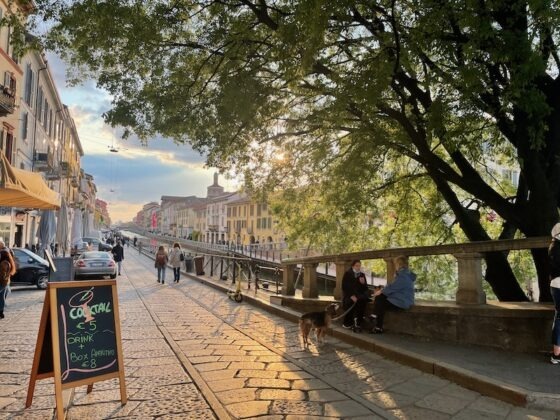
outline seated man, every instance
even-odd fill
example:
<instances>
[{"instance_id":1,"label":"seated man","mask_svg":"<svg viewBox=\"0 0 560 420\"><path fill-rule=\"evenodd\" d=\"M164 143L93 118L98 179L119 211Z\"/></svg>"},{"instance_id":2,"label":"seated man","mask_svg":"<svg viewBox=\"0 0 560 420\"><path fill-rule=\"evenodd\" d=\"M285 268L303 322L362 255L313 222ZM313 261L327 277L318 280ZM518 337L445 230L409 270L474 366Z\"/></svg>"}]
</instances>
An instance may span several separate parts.
<instances>
[{"instance_id":1,"label":"seated man","mask_svg":"<svg viewBox=\"0 0 560 420\"><path fill-rule=\"evenodd\" d=\"M363 299L358 276L363 275L361 272L361 260L354 260L352 264L351 268L345 272L342 282L343 299L342 300L344 312L352 308L344 317L343 326L345 328L352 329L355 331L359 331L360 329L368 299Z\"/></svg>"},{"instance_id":2,"label":"seated man","mask_svg":"<svg viewBox=\"0 0 560 420\"><path fill-rule=\"evenodd\" d=\"M378 334L383 333L384 314L388 310L392 310L409 309L414 303L414 282L416 278L416 274L409 270L408 265L408 257L404 256L400 256L394 259L396 272L394 282L379 290L374 293L374 301L373 314L376 320L376 325L371 331L371 333Z\"/></svg>"}]
</instances>

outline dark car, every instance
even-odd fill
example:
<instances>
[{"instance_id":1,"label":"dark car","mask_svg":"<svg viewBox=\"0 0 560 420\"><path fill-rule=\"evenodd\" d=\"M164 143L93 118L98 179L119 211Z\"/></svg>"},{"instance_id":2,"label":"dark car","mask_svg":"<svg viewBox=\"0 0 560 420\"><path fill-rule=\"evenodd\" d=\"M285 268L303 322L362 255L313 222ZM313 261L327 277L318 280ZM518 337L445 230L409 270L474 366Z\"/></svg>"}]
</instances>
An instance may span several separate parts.
<instances>
[{"instance_id":1,"label":"dark car","mask_svg":"<svg viewBox=\"0 0 560 420\"><path fill-rule=\"evenodd\" d=\"M92 245L92 250L96 250L108 252L112 250L112 246L106 243L105 243L98 238L90 237L84 237L83 236L82 241L87 242L87 243Z\"/></svg>"},{"instance_id":2,"label":"dark car","mask_svg":"<svg viewBox=\"0 0 560 420\"><path fill-rule=\"evenodd\" d=\"M17 272L11 279L12 285L25 284L30 284L35 285L40 289L46 289L49 281L49 266L48 262L29 250L22 248L14 248L13 251L17 267Z\"/></svg>"}]
</instances>

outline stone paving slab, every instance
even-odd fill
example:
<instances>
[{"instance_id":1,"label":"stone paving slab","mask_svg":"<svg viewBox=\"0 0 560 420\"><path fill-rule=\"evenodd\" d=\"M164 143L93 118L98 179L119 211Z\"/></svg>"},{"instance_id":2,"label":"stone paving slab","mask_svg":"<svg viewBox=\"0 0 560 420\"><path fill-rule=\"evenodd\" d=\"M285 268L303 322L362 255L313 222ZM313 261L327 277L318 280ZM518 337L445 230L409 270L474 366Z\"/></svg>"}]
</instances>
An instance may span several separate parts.
<instances>
[{"instance_id":1,"label":"stone paving slab","mask_svg":"<svg viewBox=\"0 0 560 420\"><path fill-rule=\"evenodd\" d=\"M118 379L95 383L92 394L85 394L85 387L77 388L72 403L67 412L67 419L113 419L190 418L212 419L216 418L207 401L185 371L180 361L167 343L126 274L118 278L118 290L120 296L126 295L126 300L120 306L126 381L129 401L124 407L121 403ZM24 408L38 325L45 292L30 290L21 290L11 294L6 309L6 318L0 322L0 419L52 419L55 412L54 387L52 379L37 382L33 403L30 409Z\"/></svg>"},{"instance_id":2,"label":"stone paving slab","mask_svg":"<svg viewBox=\"0 0 560 420\"><path fill-rule=\"evenodd\" d=\"M471 419L483 418L544 419L559 417L555 412L521 409L472 392L446 381L388 360L330 337L327 344L319 347L312 344L307 350L302 347L297 325L245 303L239 304L230 301L225 294L190 279L182 279L180 284L159 285L154 280L153 262L130 252L124 265L125 274L118 279L121 310L125 365L130 401L124 408L119 404L118 381L113 380L95 384L93 393L86 395L82 389L77 391L67 418L128 418L132 419L213 418L224 408L232 418L254 418L275 420L336 418ZM49 380L39 384L32 410L22 410L40 311L44 292L29 289L11 295L6 313L8 322L0 321L0 336L8 338L0 353L0 367L6 366L6 373L0 369L0 384L7 385L0 397L0 418L49 418L54 413L53 386ZM23 357L14 357L15 351L22 352Z\"/></svg>"}]
</instances>

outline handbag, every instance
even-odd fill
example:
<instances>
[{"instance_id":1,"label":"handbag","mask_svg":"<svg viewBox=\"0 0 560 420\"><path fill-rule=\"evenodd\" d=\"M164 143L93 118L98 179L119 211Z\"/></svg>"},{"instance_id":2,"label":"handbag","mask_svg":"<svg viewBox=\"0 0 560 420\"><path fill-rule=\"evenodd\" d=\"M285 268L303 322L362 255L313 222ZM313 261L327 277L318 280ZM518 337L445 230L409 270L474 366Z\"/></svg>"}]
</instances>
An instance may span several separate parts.
<instances>
[{"instance_id":1,"label":"handbag","mask_svg":"<svg viewBox=\"0 0 560 420\"><path fill-rule=\"evenodd\" d=\"M183 252L181 252L180 255L180 261L184 261L185 260L185 256Z\"/></svg>"}]
</instances>

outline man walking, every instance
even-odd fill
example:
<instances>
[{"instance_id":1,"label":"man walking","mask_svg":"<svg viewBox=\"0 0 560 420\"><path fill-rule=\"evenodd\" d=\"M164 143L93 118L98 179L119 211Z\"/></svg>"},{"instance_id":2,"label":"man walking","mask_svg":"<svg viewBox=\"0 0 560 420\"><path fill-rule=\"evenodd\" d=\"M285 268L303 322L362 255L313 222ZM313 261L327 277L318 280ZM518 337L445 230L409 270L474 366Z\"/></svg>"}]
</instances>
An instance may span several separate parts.
<instances>
[{"instance_id":1,"label":"man walking","mask_svg":"<svg viewBox=\"0 0 560 420\"><path fill-rule=\"evenodd\" d=\"M121 244L121 243L120 239L114 247L113 246L112 252L114 259L117 264L118 270L118 274L120 277L121 273L122 262L124 259L124 249Z\"/></svg>"}]
</instances>

